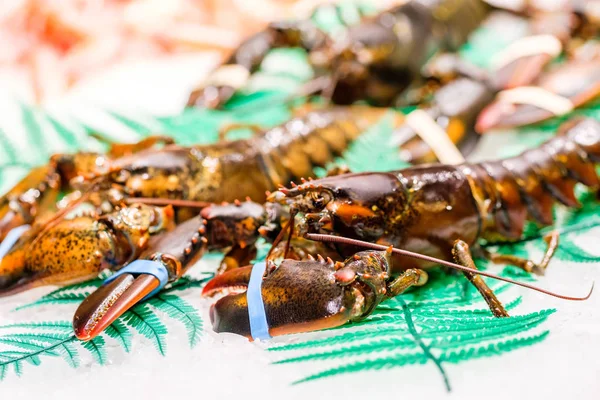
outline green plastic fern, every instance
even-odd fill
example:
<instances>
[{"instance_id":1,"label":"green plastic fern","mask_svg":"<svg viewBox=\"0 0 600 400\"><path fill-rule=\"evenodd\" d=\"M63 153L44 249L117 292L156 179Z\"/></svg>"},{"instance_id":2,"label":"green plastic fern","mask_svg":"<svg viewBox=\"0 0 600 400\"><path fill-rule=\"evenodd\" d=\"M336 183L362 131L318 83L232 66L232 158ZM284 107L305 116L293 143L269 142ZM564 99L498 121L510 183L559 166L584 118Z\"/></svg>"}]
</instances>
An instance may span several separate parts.
<instances>
[{"instance_id":1,"label":"green plastic fern","mask_svg":"<svg viewBox=\"0 0 600 400\"><path fill-rule=\"evenodd\" d=\"M0 326L0 381L6 376L11 369L18 375L22 373L24 363L41 365L41 356L60 357L72 367L78 367L81 349L85 350L101 365L105 363L107 358L105 337L115 340L127 353L131 350L132 340L135 334L141 335L151 341L158 352L162 355L166 355L166 338L168 329L158 316L162 314L183 324L187 332L190 347L194 347L199 341L203 331L203 322L197 310L174 293L182 290L201 286L209 279L210 275L200 279L183 278L146 302L137 305L108 327L103 334L88 342L81 342L73 335L72 324L68 321L48 321L21 323ZM57 289L34 302L18 309L34 307L47 304L78 304L94 289L101 285L102 280L98 279Z\"/></svg>"},{"instance_id":2,"label":"green plastic fern","mask_svg":"<svg viewBox=\"0 0 600 400\"><path fill-rule=\"evenodd\" d=\"M299 379L297 383L344 374L383 368L393 368L414 364L434 363L439 370L446 385L450 389L443 365L447 363L455 363L470 359L495 355L541 341L547 333L531 333L555 311L547 310L501 319L494 318L487 308L471 308L483 300L471 297L457 282L456 276L434 271L431 278L438 287L443 285L447 290L440 290L434 286L426 287L387 301L362 323L354 324L333 330L325 338L309 339L296 343L272 347L269 351L279 354L293 354L278 360L276 364L311 363L317 368L322 361L338 361L336 365ZM507 285L489 281L490 286L497 292ZM520 303L520 296L507 305L511 311ZM475 291L468 286L467 292ZM469 298L468 302L463 302L464 298Z\"/></svg>"}]
</instances>

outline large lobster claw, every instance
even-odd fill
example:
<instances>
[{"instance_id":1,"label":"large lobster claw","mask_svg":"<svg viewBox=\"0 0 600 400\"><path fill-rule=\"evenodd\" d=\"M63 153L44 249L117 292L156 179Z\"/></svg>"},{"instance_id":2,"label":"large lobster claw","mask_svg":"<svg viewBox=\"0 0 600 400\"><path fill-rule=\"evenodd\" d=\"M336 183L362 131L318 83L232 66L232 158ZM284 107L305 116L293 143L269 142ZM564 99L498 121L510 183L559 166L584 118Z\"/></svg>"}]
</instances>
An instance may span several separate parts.
<instances>
[{"instance_id":1,"label":"large lobster claw","mask_svg":"<svg viewBox=\"0 0 600 400\"><path fill-rule=\"evenodd\" d=\"M74 333L78 339L86 341L93 339L125 312L163 287L166 283L174 281L183 275L189 266L193 265L203 254L207 247L208 241L204 235L206 232L204 222L199 216L179 225L173 230L162 235L158 235L151 238L147 249L137 259L126 266L114 275L82 302L76 311L73 320Z\"/></svg>"},{"instance_id":2,"label":"large lobster claw","mask_svg":"<svg viewBox=\"0 0 600 400\"><path fill-rule=\"evenodd\" d=\"M267 261L267 274L262 281L261 293L270 335L273 336L332 328L367 316L384 297L390 256L386 252L366 251L358 253L344 262L335 262L321 258L301 261L286 259L277 267L272 261ZM210 310L211 321L216 332L232 332L251 338L247 291L252 267L245 267L236 270L232 270L216 277L207 284L202 292L205 297L221 293L230 293L213 304Z\"/></svg>"}]
</instances>

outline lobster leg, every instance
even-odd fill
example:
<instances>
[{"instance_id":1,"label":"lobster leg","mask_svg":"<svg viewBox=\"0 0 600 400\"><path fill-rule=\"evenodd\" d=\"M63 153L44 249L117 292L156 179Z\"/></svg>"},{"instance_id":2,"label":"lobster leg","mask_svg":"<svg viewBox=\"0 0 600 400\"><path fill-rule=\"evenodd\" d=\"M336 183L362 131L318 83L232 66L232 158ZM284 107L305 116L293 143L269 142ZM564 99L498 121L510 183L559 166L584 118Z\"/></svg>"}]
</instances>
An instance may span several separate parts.
<instances>
[{"instance_id":1,"label":"lobster leg","mask_svg":"<svg viewBox=\"0 0 600 400\"><path fill-rule=\"evenodd\" d=\"M542 275L547 267L558 247L559 241L559 231L554 231L543 237L547 244L547 248L542 260L538 263L512 255L498 254L484 251L484 256L494 263L514 265L530 273L533 272Z\"/></svg>"},{"instance_id":2,"label":"lobster leg","mask_svg":"<svg viewBox=\"0 0 600 400\"><path fill-rule=\"evenodd\" d=\"M59 177L54 173L55 169L50 165L46 165L32 170L29 174L13 187L10 191L0 198L0 242L3 240L10 230L19 226L32 223L36 215L41 214L51 209L57 198L60 185Z\"/></svg>"},{"instance_id":3,"label":"lobster leg","mask_svg":"<svg viewBox=\"0 0 600 400\"><path fill-rule=\"evenodd\" d=\"M428 280L428 274L424 270L420 269L408 269L388 284L386 290L386 296L393 297L403 293L409 288L415 286L422 286L426 284Z\"/></svg>"},{"instance_id":4,"label":"lobster leg","mask_svg":"<svg viewBox=\"0 0 600 400\"><path fill-rule=\"evenodd\" d=\"M257 251L256 247L253 245L248 245L244 247L237 244L235 244L225 255L217 271L217 275L219 275L230 270L242 267L250 264L252 260L256 257Z\"/></svg>"},{"instance_id":5,"label":"lobster leg","mask_svg":"<svg viewBox=\"0 0 600 400\"><path fill-rule=\"evenodd\" d=\"M495 317L509 317L508 313L502 304L480 275L476 275L469 272L463 272L467 278L478 290L488 305L491 311ZM472 257L468 244L461 240L457 240L454 244L452 251L455 261L460 265L474 269L477 269Z\"/></svg>"},{"instance_id":6,"label":"lobster leg","mask_svg":"<svg viewBox=\"0 0 600 400\"><path fill-rule=\"evenodd\" d=\"M150 136L136 143L117 143L110 140L101 135L94 133L89 134L97 140L110 146L110 150L106 154L112 158L117 158L127 156L153 147L159 144L167 145L176 143L172 137L161 135L156 135Z\"/></svg>"},{"instance_id":7,"label":"lobster leg","mask_svg":"<svg viewBox=\"0 0 600 400\"><path fill-rule=\"evenodd\" d=\"M270 24L267 28L244 41L234 52L225 63L213 71L203 83L191 93L188 99L187 106L202 108L219 109L233 96L236 91L246 85L250 75L256 71L269 51L274 48L295 47L302 47L308 51L322 45L326 39L326 35L317 28L312 22L308 21L275 22Z\"/></svg>"}]
</instances>

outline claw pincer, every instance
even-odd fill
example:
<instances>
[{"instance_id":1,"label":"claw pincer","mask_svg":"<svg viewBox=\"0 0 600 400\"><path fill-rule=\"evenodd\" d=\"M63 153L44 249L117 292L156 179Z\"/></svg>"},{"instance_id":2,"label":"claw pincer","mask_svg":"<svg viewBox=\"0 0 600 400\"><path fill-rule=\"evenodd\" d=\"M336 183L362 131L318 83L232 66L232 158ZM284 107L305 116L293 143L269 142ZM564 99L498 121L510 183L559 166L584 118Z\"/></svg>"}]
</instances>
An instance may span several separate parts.
<instances>
[{"instance_id":1,"label":"claw pincer","mask_svg":"<svg viewBox=\"0 0 600 400\"><path fill-rule=\"evenodd\" d=\"M260 278L259 292L264 306L264 313L268 327L268 335L273 336L311 331L339 326L351 321L356 321L366 316L386 297L390 254L385 251L362 251L342 262L335 262L321 258L301 261L286 259L278 266L268 260L266 275ZM226 272L207 283L203 291L203 296L211 296L221 293L230 293L216 302L211 308L210 315L214 330L218 332L231 332L256 339L257 335L252 331L253 322L249 302L256 293L252 293L251 274L252 266Z\"/></svg>"}]
</instances>

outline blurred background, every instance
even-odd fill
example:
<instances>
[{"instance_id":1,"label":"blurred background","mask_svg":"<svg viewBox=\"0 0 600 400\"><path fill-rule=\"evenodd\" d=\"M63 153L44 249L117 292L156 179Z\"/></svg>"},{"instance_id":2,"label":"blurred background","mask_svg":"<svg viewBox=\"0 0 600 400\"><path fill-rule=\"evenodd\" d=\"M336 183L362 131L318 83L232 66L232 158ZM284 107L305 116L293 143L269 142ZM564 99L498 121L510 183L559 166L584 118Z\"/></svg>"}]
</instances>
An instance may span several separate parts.
<instances>
[{"instance_id":1,"label":"blurred background","mask_svg":"<svg viewBox=\"0 0 600 400\"><path fill-rule=\"evenodd\" d=\"M210 64L215 64L238 44L242 39L264 27L269 21L309 15L313 8L324 0L141 0L8 0L0 2L0 41L4 44L0 49L0 87L9 87L26 101L41 104L66 94L96 77L120 66L135 63L190 58L200 55ZM377 1L377 7L383 7L394 2Z\"/></svg>"}]
</instances>

